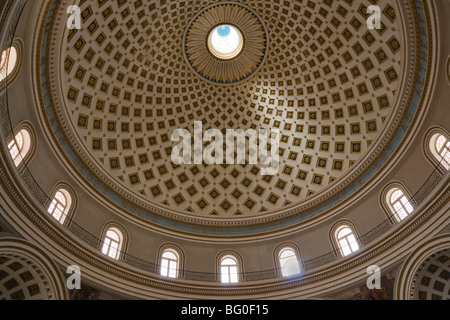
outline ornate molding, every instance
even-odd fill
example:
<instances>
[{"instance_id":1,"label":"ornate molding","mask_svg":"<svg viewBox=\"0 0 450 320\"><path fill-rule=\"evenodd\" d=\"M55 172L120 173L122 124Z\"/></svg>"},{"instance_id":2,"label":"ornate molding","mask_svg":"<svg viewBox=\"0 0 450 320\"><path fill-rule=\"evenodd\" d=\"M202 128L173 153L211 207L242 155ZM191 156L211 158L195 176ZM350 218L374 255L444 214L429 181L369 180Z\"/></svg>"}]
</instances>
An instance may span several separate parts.
<instances>
[{"instance_id":1,"label":"ornate molding","mask_svg":"<svg viewBox=\"0 0 450 320\"><path fill-rule=\"evenodd\" d=\"M425 60L419 62L417 52L412 51L405 88L401 91L409 94L402 94L403 99L396 115L387 126L387 130L383 139L377 142L372 152L363 159L341 180L303 203L278 210L257 218L249 218L216 220L190 216L167 207L163 207L149 203L130 194L125 188L121 188L108 178L107 174L97 168L77 143L75 137L68 136L64 137L69 131L57 137L61 141L62 137L67 138L81 158L74 163L66 155L65 162L73 173L81 170L87 172L87 176L82 178L82 183L109 206L113 206L124 217L128 217L151 228L174 231L187 237L223 237L229 239L237 236L241 238L260 236L274 232L287 233L317 223L348 205L360 195L370 189L372 183L380 178L380 174L389 171L388 166L399 160L399 152L407 147L404 137L414 133L414 129L419 125L426 105L425 100L420 100L417 90L422 93L431 90L425 81L425 87L418 86L414 92L412 88L418 78L419 71L423 73L420 78L430 77L433 72L430 61L434 50L430 47L428 53L421 52ZM418 40L413 37L419 34L417 22L416 31L413 24L408 24L408 32L411 37L411 47L421 50ZM50 79L55 79L58 63L50 65ZM62 155L71 148L68 143L63 146L56 145ZM62 102L55 100L52 105L59 111ZM408 105L411 109L409 115L405 113ZM95 184L99 188L91 189L91 183ZM89 169L83 167L82 163L89 164ZM408 2L405 6L411 11ZM46 87L59 87L55 84ZM420 27L424 28L426 24L422 23ZM133 212L133 218L128 214ZM107 190L114 190L113 194ZM408 15L412 19L410 11ZM245 229L245 235L241 234Z\"/></svg>"},{"instance_id":2,"label":"ornate molding","mask_svg":"<svg viewBox=\"0 0 450 320\"><path fill-rule=\"evenodd\" d=\"M415 275L417 270L424 261L426 259L433 254L439 251L450 248L450 234L444 234L446 235L439 236L428 241L419 246L414 252L410 254L406 261L403 264L395 283L394 292L396 300L411 300L412 296L411 292Z\"/></svg>"}]
</instances>

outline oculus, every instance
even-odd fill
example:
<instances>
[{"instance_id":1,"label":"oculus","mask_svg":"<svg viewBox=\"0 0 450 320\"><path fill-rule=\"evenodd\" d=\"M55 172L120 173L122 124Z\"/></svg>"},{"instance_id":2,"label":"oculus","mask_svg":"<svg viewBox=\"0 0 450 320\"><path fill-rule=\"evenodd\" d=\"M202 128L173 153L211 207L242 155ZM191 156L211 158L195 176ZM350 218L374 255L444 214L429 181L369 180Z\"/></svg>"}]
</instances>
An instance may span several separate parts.
<instances>
[{"instance_id":1,"label":"oculus","mask_svg":"<svg viewBox=\"0 0 450 320\"><path fill-rule=\"evenodd\" d=\"M240 54L244 46L244 39L241 32L233 26L224 24L213 29L208 38L208 48L213 55L218 58L224 60L229 60L234 58Z\"/></svg>"},{"instance_id":2,"label":"oculus","mask_svg":"<svg viewBox=\"0 0 450 320\"><path fill-rule=\"evenodd\" d=\"M261 19L250 9L240 4L234 3L221 3L206 8L196 15L186 30L184 40L184 56L189 66L193 72L209 82L216 84L228 85L237 84L247 80L259 71L266 57L268 45L268 40L265 26Z\"/></svg>"}]
</instances>

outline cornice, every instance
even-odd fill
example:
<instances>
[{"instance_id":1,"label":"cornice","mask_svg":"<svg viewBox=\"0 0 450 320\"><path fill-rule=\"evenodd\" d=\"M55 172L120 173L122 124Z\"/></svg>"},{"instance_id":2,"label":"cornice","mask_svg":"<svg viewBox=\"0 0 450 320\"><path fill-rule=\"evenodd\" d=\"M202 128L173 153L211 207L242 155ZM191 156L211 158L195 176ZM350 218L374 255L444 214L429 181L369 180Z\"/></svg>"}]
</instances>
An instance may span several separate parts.
<instances>
[{"instance_id":1,"label":"cornice","mask_svg":"<svg viewBox=\"0 0 450 320\"><path fill-rule=\"evenodd\" d=\"M180 297L187 297L182 294L192 295L255 297L272 293L281 294L286 291L294 290L296 295L302 296L303 289L316 290L316 294L323 293L319 288L329 281L340 281L354 277L360 273L364 266L375 261L386 260L386 256L394 255L396 259L389 259L392 263L408 253L412 244L411 238L418 241L428 233L434 234L443 227L442 220L447 221L447 213L445 207L449 203L450 190L448 186L449 175L442 181L436 191L437 197L429 199L422 207L417 209L414 219L409 219L406 224L400 224L391 232L367 247L360 253L348 259L342 259L335 263L316 270L306 273L302 279L294 281L267 281L260 284L254 283L244 283L235 288L229 288L225 289L218 284L210 283L197 283L178 281L171 282L160 279L133 267L106 258L98 251L82 242L67 231L62 233L55 227L56 223L46 216L43 208L33 207L17 193L17 185L12 185L8 188L5 184L9 177L1 166L0 171L1 183L4 191L9 190L5 199L9 198L21 212L21 219L32 223L31 231L38 237L34 240L42 245L50 240L51 245L47 246L55 249L52 254L53 259L64 265L68 252L72 256L66 264L75 261L90 271L89 276L104 281L106 277L110 279L118 278L121 282L113 281L119 286L108 284L115 290L128 294L133 295L132 291L125 290L119 283L127 283L126 288L132 288L136 286L144 286L147 297L151 297L155 290L166 290ZM15 225L18 221L13 214L11 223L19 230L23 230L23 225ZM9 213L12 209L3 208Z\"/></svg>"},{"instance_id":2,"label":"cornice","mask_svg":"<svg viewBox=\"0 0 450 320\"><path fill-rule=\"evenodd\" d=\"M436 198L428 199L417 212L417 216L396 227L372 243L359 254L311 271L302 280L286 282L282 281L269 281L262 283L245 283L235 288L224 289L217 284L203 284L179 281L170 282L120 262L114 262L102 256L99 252L78 239L68 231L60 227L45 214L45 210L33 197L9 159L7 151L2 146L1 151L0 178L5 216L11 225L33 242L51 249L51 257L63 265L76 261L87 270L86 276L95 281L101 281L114 290L141 297L200 297L204 296L233 297L260 297L275 296L308 297L324 292L325 288L329 288L331 282L353 281L364 276L361 271L367 263L379 260L398 259L405 256L425 235L432 235L443 226L442 222L448 220L447 206L449 197L448 174L435 191ZM398 157L401 149L397 149L396 153Z\"/></svg>"}]
</instances>

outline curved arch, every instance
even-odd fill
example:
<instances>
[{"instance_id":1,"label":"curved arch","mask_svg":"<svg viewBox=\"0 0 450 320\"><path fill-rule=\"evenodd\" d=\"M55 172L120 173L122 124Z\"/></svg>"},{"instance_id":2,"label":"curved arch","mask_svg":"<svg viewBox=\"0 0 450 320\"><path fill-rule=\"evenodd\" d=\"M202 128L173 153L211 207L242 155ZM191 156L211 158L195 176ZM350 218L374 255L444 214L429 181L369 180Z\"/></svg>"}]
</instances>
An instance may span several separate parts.
<instances>
[{"instance_id":1,"label":"curved arch","mask_svg":"<svg viewBox=\"0 0 450 320\"><path fill-rule=\"evenodd\" d=\"M121 260L125 258L126 252L128 246L129 238L128 234L123 226L118 223L114 222L110 222L104 225L99 245L99 248L103 254L113 259L117 260Z\"/></svg>"},{"instance_id":2,"label":"curved arch","mask_svg":"<svg viewBox=\"0 0 450 320\"><path fill-rule=\"evenodd\" d=\"M72 187L68 184L63 182L59 182L53 189L51 193L51 198L47 207L47 212L63 225L68 226L72 220L78 206L78 200L75 192ZM65 204L60 199L62 195Z\"/></svg>"},{"instance_id":3,"label":"curved arch","mask_svg":"<svg viewBox=\"0 0 450 320\"><path fill-rule=\"evenodd\" d=\"M330 241L333 247L335 254L344 257L348 256L358 251L362 244L360 238L360 236L355 224L349 220L340 220L332 226L329 233Z\"/></svg>"},{"instance_id":4,"label":"curved arch","mask_svg":"<svg viewBox=\"0 0 450 320\"><path fill-rule=\"evenodd\" d=\"M408 216L413 213L415 205L412 199L412 195L404 183L400 181L393 181L384 187L380 195L380 204L389 221L393 224L400 222ZM399 190L401 193L400 195Z\"/></svg>"},{"instance_id":5,"label":"curved arch","mask_svg":"<svg viewBox=\"0 0 450 320\"><path fill-rule=\"evenodd\" d=\"M243 280L243 263L242 256L238 252L231 250L226 250L219 253L216 257L216 272L218 279L216 279L224 284L235 284Z\"/></svg>"},{"instance_id":6,"label":"curved arch","mask_svg":"<svg viewBox=\"0 0 450 320\"><path fill-rule=\"evenodd\" d=\"M0 255L9 258L13 258L25 265L28 267L30 271L35 270L34 274L39 274L40 279L37 281L43 281L44 287L39 285L41 293L39 298L42 299L44 294L48 300L68 300L68 293L65 280L58 267L52 259L44 252L41 249L26 241L21 239L11 238L0 238ZM32 292L36 292L35 288Z\"/></svg>"},{"instance_id":7,"label":"curved arch","mask_svg":"<svg viewBox=\"0 0 450 320\"><path fill-rule=\"evenodd\" d=\"M436 147L439 136L443 136L449 144L442 146L448 150L450 149L450 135L448 131L444 127L440 126L432 126L426 133L423 140L423 146L422 146L425 157L430 163L433 167L437 167L442 173L446 173L446 171L450 170L450 152L447 152L443 158L442 150L437 150L437 147Z\"/></svg>"},{"instance_id":8,"label":"curved arch","mask_svg":"<svg viewBox=\"0 0 450 320\"><path fill-rule=\"evenodd\" d=\"M5 90L9 86L16 80L21 69L23 62L23 49L24 45L22 39L16 38L8 49L0 53L0 93Z\"/></svg>"},{"instance_id":9,"label":"curved arch","mask_svg":"<svg viewBox=\"0 0 450 320\"><path fill-rule=\"evenodd\" d=\"M185 261L185 254L183 250L177 245L170 243L168 243L161 246L158 251L157 257L157 261L159 261L159 271L160 275L171 278L180 278L184 277ZM165 257L163 256L167 253L172 253L172 257L169 256ZM175 269L173 266L173 263L176 263ZM177 259L172 259L174 255ZM166 259L165 263L162 262ZM172 269L172 273L170 272Z\"/></svg>"},{"instance_id":10,"label":"curved arch","mask_svg":"<svg viewBox=\"0 0 450 320\"><path fill-rule=\"evenodd\" d=\"M413 299L413 295L412 288L414 283L416 272L425 260L432 255L442 250L449 249L450 247L450 234L446 234L435 238L427 242L422 245L412 253L409 256L403 264L395 283L394 288L395 300L409 300Z\"/></svg>"},{"instance_id":11,"label":"curved arch","mask_svg":"<svg viewBox=\"0 0 450 320\"><path fill-rule=\"evenodd\" d=\"M303 261L301 253L298 246L294 243L290 242L285 242L279 245L274 251L273 259L274 257L275 270L279 276L288 277L294 276L300 274L303 268ZM290 255L283 258L283 260L281 256L289 250L293 252L294 256ZM296 264L290 262L295 260ZM286 265L289 263L290 267ZM286 272L290 270L291 272Z\"/></svg>"}]
</instances>

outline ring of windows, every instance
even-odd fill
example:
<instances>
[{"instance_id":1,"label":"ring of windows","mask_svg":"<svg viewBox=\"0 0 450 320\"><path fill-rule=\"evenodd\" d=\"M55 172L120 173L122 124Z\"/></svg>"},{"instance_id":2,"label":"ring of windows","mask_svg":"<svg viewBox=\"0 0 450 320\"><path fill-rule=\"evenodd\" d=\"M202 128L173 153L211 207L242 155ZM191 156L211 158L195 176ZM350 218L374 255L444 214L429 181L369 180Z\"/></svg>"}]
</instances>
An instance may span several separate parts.
<instances>
[{"instance_id":1,"label":"ring of windows","mask_svg":"<svg viewBox=\"0 0 450 320\"><path fill-rule=\"evenodd\" d=\"M399 222L405 219L414 212L414 205L401 186L389 187L383 202L389 206L391 215ZM345 222L334 228L333 240L341 256L346 257L360 250L360 241L352 227ZM15 165L18 169L29 156L30 151L34 148L32 134L27 128L22 128L15 136L13 140L9 142L8 149ZM60 187L55 193L47 209L48 213L63 225L73 204L73 200L70 191ZM102 241L101 252L112 259L119 260L124 249L125 236L122 231L115 227L110 227L105 233ZM446 170L450 170L450 140L442 133L436 133L431 136L428 145L429 151ZM227 254L220 259L220 281L225 284L233 284L238 283L243 272L240 261L237 257L231 254ZM301 273L300 262L295 250L288 246L278 251L278 262L282 277L290 277ZM175 279L180 276L180 254L176 249L168 248L161 253L160 272L161 276ZM4 67L4 57L2 56L2 67Z\"/></svg>"}]
</instances>

